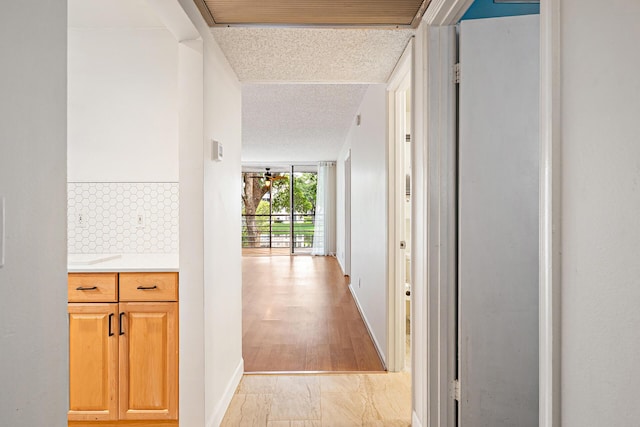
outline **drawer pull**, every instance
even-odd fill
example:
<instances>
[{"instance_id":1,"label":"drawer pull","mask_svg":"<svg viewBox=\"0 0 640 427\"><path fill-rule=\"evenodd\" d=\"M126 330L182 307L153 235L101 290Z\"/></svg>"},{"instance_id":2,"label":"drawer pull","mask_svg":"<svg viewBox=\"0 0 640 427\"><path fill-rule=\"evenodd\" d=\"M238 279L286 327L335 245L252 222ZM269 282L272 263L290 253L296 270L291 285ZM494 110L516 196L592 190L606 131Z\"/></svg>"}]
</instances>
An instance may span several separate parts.
<instances>
[{"instance_id":1,"label":"drawer pull","mask_svg":"<svg viewBox=\"0 0 640 427\"><path fill-rule=\"evenodd\" d=\"M112 320L114 316L114 313L110 313L109 316L109 321L108 319L109 325L109 336L113 336L114 334L112 330Z\"/></svg>"},{"instance_id":2,"label":"drawer pull","mask_svg":"<svg viewBox=\"0 0 640 427\"><path fill-rule=\"evenodd\" d=\"M157 285L152 285L154 286L138 286L137 289L140 290L152 290L157 289Z\"/></svg>"},{"instance_id":3,"label":"drawer pull","mask_svg":"<svg viewBox=\"0 0 640 427\"><path fill-rule=\"evenodd\" d=\"M85 291L96 290L98 289L97 286L88 287L84 287L80 286L76 288L76 290L81 291Z\"/></svg>"},{"instance_id":4,"label":"drawer pull","mask_svg":"<svg viewBox=\"0 0 640 427\"><path fill-rule=\"evenodd\" d=\"M119 335L124 335L123 326L123 318L125 314L126 313L122 312L119 315Z\"/></svg>"}]
</instances>

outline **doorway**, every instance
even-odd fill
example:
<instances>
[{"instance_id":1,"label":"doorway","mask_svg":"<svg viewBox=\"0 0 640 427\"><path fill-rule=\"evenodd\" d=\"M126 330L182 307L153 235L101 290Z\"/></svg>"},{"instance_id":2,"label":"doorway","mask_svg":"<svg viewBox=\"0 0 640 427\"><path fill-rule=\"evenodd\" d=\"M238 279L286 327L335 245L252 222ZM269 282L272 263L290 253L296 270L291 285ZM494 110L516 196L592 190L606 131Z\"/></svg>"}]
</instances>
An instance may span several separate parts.
<instances>
[{"instance_id":1,"label":"doorway","mask_svg":"<svg viewBox=\"0 0 640 427\"><path fill-rule=\"evenodd\" d=\"M412 56L413 42L410 42L398 64L388 88L389 119L390 123L389 130L388 166L389 170L389 237L388 241L389 261L389 341L390 351L389 370L394 371L410 370L411 366L411 259L412 201L411 197L412 177L412 90Z\"/></svg>"},{"instance_id":2,"label":"doorway","mask_svg":"<svg viewBox=\"0 0 640 427\"><path fill-rule=\"evenodd\" d=\"M344 229L345 241L344 266L344 276L351 276L351 154L350 150L344 163L344 168L345 204L344 210L345 212L345 222Z\"/></svg>"},{"instance_id":3,"label":"doorway","mask_svg":"<svg viewBox=\"0 0 640 427\"><path fill-rule=\"evenodd\" d=\"M244 166L242 174L243 318L242 324L243 356L245 373L301 372L338 372L383 371L384 367L349 289L349 278L344 275L337 261L329 236L334 235L335 217L335 162L319 162L313 165L296 165Z\"/></svg>"}]
</instances>

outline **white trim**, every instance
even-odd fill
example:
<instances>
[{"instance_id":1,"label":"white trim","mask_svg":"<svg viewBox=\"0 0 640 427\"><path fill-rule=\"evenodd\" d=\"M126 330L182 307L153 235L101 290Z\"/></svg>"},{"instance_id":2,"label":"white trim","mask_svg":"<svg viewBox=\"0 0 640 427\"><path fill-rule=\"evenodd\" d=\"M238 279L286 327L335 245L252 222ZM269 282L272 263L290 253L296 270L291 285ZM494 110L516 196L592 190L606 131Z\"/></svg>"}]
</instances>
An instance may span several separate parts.
<instances>
[{"instance_id":1,"label":"white trim","mask_svg":"<svg viewBox=\"0 0 640 427\"><path fill-rule=\"evenodd\" d=\"M207 427L216 427L220 425L224 417L234 395L236 390L240 383L244 372L244 363L242 358L241 358L233 375L228 383L224 393L221 399L216 406L207 424Z\"/></svg>"},{"instance_id":2,"label":"white trim","mask_svg":"<svg viewBox=\"0 0 640 427\"><path fill-rule=\"evenodd\" d=\"M540 20L541 62L540 123L540 263L539 269L540 282L539 333L540 357L539 423L540 427L560 427L560 328L561 242L561 184L561 122L560 83L561 79L559 54L560 50L560 1L542 0Z\"/></svg>"},{"instance_id":3,"label":"white trim","mask_svg":"<svg viewBox=\"0 0 640 427\"><path fill-rule=\"evenodd\" d=\"M422 21L428 25L435 26L456 25L461 18L475 0L433 0L427 9Z\"/></svg>"},{"instance_id":4,"label":"white trim","mask_svg":"<svg viewBox=\"0 0 640 427\"><path fill-rule=\"evenodd\" d=\"M389 122L387 144L387 189L388 193L387 204L388 225L387 230L387 341L388 367L391 372L401 372L405 367L406 339L406 323L404 282L402 272L405 259L405 251L399 248L399 243L404 225L404 198L406 181L403 173L404 158L406 110L406 96L405 91L412 90L413 45L413 38L408 44L390 78L387 89L388 93L387 113Z\"/></svg>"},{"instance_id":5,"label":"white trim","mask_svg":"<svg viewBox=\"0 0 640 427\"><path fill-rule=\"evenodd\" d=\"M357 296L352 285L350 283L349 289L355 302L357 308L362 318L366 328L374 344L374 346L378 354L380 360L385 370L387 369L387 364L382 352L381 351L381 347L375 336L372 332L369 322L363 310L362 309Z\"/></svg>"},{"instance_id":6,"label":"white trim","mask_svg":"<svg viewBox=\"0 0 640 427\"><path fill-rule=\"evenodd\" d=\"M456 92L452 77L453 67L456 60L456 35L454 26L424 26L417 34L415 60L414 135L412 210L412 305L413 309L412 340L412 362L414 409L416 416L422 424L437 427L454 427L455 407L450 388L455 378L456 350L455 336L456 240L456 162Z\"/></svg>"},{"instance_id":7,"label":"white trim","mask_svg":"<svg viewBox=\"0 0 640 427\"><path fill-rule=\"evenodd\" d=\"M180 4L174 0L146 0L147 4L151 7L167 29L170 31L178 42L182 42L188 40L192 40L201 39L201 36L196 27Z\"/></svg>"},{"instance_id":8,"label":"white trim","mask_svg":"<svg viewBox=\"0 0 640 427\"><path fill-rule=\"evenodd\" d=\"M406 77L406 75L410 73L412 68L412 61L414 41L414 36L409 41L389 78L387 82L387 91L398 91Z\"/></svg>"},{"instance_id":9,"label":"white trim","mask_svg":"<svg viewBox=\"0 0 640 427\"><path fill-rule=\"evenodd\" d=\"M450 388L455 378L456 349L455 336L456 321L455 316L456 260L457 243L456 224L456 144L456 96L452 76L453 66L456 61L456 42L455 25L474 0L433 0L426 12L421 26L417 29L414 59L414 95L413 115L414 137L412 207L412 366L414 425L426 425L434 427L454 427L455 407Z\"/></svg>"},{"instance_id":10,"label":"white trim","mask_svg":"<svg viewBox=\"0 0 640 427\"><path fill-rule=\"evenodd\" d=\"M344 267L342 262L340 258L336 255L335 258L336 259L343 274L343 276L348 276L345 271L345 267Z\"/></svg>"},{"instance_id":11,"label":"white trim","mask_svg":"<svg viewBox=\"0 0 640 427\"><path fill-rule=\"evenodd\" d=\"M426 177L427 199L427 300L427 314L426 323L429 328L428 349L428 378L438 379L429 383L430 409L430 419L440 426L454 426L455 408L451 387L454 382L457 359L455 333L457 327L456 314L457 248L457 132L456 89L452 76L457 54L457 44L455 26L428 28L427 64L428 76L426 100L427 104L427 172Z\"/></svg>"},{"instance_id":12,"label":"white trim","mask_svg":"<svg viewBox=\"0 0 640 427\"><path fill-rule=\"evenodd\" d=\"M412 419L411 426L414 427L422 427L422 425L417 415L414 410L414 412L412 412Z\"/></svg>"},{"instance_id":13,"label":"white trim","mask_svg":"<svg viewBox=\"0 0 640 427\"><path fill-rule=\"evenodd\" d=\"M428 382L427 355L428 332L426 320L427 316L426 292L427 284L426 274L427 268L426 248L428 244L426 232L427 219L426 198L426 183L427 161L425 152L428 106L426 100L427 72L427 26L423 24L417 29L414 53L414 93L412 109L413 115L412 192L412 222L411 226L412 256L411 261L412 295L411 356L412 392L414 419L420 420L422 424L437 426L429 423L428 407L430 398L427 386Z\"/></svg>"}]
</instances>

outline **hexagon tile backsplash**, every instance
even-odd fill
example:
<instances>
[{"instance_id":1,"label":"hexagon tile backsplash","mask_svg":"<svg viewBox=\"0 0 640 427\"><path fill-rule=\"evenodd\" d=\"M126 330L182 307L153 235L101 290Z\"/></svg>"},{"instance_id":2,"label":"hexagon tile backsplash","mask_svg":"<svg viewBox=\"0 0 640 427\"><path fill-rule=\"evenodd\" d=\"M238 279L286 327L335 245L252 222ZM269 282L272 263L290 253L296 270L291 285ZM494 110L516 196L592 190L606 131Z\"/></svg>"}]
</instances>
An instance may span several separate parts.
<instances>
[{"instance_id":1,"label":"hexagon tile backsplash","mask_svg":"<svg viewBox=\"0 0 640 427\"><path fill-rule=\"evenodd\" d=\"M68 252L81 254L130 253L178 253L179 241L178 237L179 223L179 183L68 183Z\"/></svg>"}]
</instances>

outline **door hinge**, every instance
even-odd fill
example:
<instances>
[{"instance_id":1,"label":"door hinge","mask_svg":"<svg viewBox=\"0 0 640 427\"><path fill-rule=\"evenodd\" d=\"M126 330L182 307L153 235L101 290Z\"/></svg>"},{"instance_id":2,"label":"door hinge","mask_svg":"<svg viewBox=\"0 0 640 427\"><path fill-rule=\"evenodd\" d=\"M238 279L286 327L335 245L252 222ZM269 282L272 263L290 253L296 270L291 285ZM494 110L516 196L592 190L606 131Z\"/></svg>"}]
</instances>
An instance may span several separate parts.
<instances>
[{"instance_id":1,"label":"door hinge","mask_svg":"<svg viewBox=\"0 0 640 427\"><path fill-rule=\"evenodd\" d=\"M455 84L460 84L461 68L459 61L458 63L454 64L453 69L453 83Z\"/></svg>"},{"instance_id":2,"label":"door hinge","mask_svg":"<svg viewBox=\"0 0 640 427\"><path fill-rule=\"evenodd\" d=\"M453 396L456 401L460 401L461 399L461 394L460 383L459 379L457 379L453 381Z\"/></svg>"}]
</instances>

